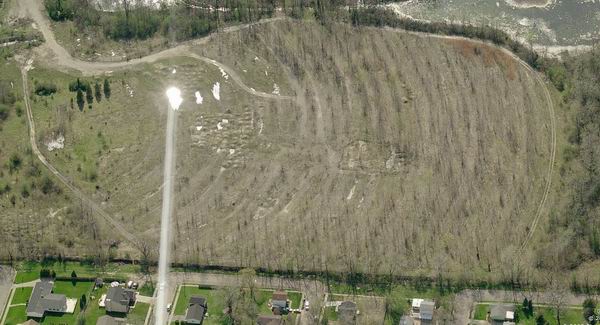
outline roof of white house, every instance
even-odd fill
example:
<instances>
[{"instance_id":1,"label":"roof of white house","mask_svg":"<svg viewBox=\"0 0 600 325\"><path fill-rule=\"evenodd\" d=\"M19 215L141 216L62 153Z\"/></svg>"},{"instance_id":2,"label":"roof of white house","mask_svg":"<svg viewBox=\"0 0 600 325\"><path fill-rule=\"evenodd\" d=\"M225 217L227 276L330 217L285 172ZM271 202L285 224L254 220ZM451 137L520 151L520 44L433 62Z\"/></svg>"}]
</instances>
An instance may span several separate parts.
<instances>
[{"instance_id":1,"label":"roof of white house","mask_svg":"<svg viewBox=\"0 0 600 325\"><path fill-rule=\"evenodd\" d=\"M416 298L412 299L412 307L415 308L420 308L421 303L425 300L423 299Z\"/></svg>"}]
</instances>

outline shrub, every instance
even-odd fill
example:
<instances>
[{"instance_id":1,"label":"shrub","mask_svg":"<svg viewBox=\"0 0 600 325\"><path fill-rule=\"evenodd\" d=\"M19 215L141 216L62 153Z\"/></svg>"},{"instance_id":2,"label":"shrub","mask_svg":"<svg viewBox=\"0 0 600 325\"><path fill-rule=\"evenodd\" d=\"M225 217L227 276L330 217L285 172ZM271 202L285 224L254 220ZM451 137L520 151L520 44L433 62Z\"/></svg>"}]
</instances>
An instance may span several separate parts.
<instances>
[{"instance_id":1,"label":"shrub","mask_svg":"<svg viewBox=\"0 0 600 325\"><path fill-rule=\"evenodd\" d=\"M49 83L38 83L35 87L35 93L39 96L48 96L53 94L56 93L57 89L56 85Z\"/></svg>"},{"instance_id":2,"label":"shrub","mask_svg":"<svg viewBox=\"0 0 600 325\"><path fill-rule=\"evenodd\" d=\"M3 121L7 119L10 111L8 106L3 104L0 104L0 121Z\"/></svg>"}]
</instances>

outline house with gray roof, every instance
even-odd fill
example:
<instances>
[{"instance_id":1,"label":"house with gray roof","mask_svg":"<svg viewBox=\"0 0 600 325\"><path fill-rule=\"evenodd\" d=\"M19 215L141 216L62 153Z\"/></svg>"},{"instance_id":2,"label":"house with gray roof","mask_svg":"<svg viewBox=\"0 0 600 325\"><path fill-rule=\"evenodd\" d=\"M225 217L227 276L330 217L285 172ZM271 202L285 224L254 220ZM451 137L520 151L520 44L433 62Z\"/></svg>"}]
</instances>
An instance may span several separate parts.
<instances>
[{"instance_id":1,"label":"house with gray roof","mask_svg":"<svg viewBox=\"0 0 600 325\"><path fill-rule=\"evenodd\" d=\"M515 306L508 304L498 304L492 306L490 312L490 320L491 324L496 325L500 325L509 323L514 322L515 314Z\"/></svg>"},{"instance_id":2,"label":"house with gray roof","mask_svg":"<svg viewBox=\"0 0 600 325\"><path fill-rule=\"evenodd\" d=\"M54 283L51 281L39 281L35 286L30 297L26 310L27 317L36 318L40 318L44 317L44 314L48 312L55 313L65 313L68 309L66 295L52 293Z\"/></svg>"},{"instance_id":3,"label":"house with gray roof","mask_svg":"<svg viewBox=\"0 0 600 325\"><path fill-rule=\"evenodd\" d=\"M283 291L275 291L272 296L271 303L271 309L275 315L284 315L288 313L289 311L289 307L288 296L287 292Z\"/></svg>"},{"instance_id":4,"label":"house with gray roof","mask_svg":"<svg viewBox=\"0 0 600 325\"><path fill-rule=\"evenodd\" d=\"M435 303L432 301L424 301L420 303L419 317L422 323L424 322L422 321L432 321L433 319L434 312L435 308Z\"/></svg>"},{"instance_id":5,"label":"house with gray roof","mask_svg":"<svg viewBox=\"0 0 600 325\"><path fill-rule=\"evenodd\" d=\"M105 304L106 311L109 313L119 313L117 314L129 313L130 307L135 305L136 297L136 293L134 290L126 289L119 287L110 287L106 295Z\"/></svg>"},{"instance_id":6,"label":"house with gray roof","mask_svg":"<svg viewBox=\"0 0 600 325\"><path fill-rule=\"evenodd\" d=\"M186 313L185 320L186 324L202 324L206 313L208 308L207 306L206 299L202 297L198 296L192 296L189 301L188 306Z\"/></svg>"},{"instance_id":7,"label":"house with gray roof","mask_svg":"<svg viewBox=\"0 0 600 325\"><path fill-rule=\"evenodd\" d=\"M96 325L124 325L125 323L125 321L123 319L115 318L111 316L107 315L105 315L100 317L99 317L96 323Z\"/></svg>"}]
</instances>

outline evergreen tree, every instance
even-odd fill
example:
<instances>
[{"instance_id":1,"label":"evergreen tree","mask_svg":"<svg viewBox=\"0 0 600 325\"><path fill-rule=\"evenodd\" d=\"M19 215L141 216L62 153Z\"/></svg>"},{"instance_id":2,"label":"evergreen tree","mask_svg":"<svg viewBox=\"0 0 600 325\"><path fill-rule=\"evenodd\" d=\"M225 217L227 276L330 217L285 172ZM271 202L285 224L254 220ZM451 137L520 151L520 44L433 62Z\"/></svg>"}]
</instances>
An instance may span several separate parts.
<instances>
[{"instance_id":1,"label":"evergreen tree","mask_svg":"<svg viewBox=\"0 0 600 325\"><path fill-rule=\"evenodd\" d=\"M104 90L104 95L107 100L110 98L111 94L110 84L108 80L109 79L104 79L104 84L103 88Z\"/></svg>"},{"instance_id":2,"label":"evergreen tree","mask_svg":"<svg viewBox=\"0 0 600 325\"><path fill-rule=\"evenodd\" d=\"M93 103L94 98L93 95L92 91L91 86L87 86L89 87L86 87L86 99L89 106L91 106Z\"/></svg>"},{"instance_id":3,"label":"evergreen tree","mask_svg":"<svg viewBox=\"0 0 600 325\"><path fill-rule=\"evenodd\" d=\"M80 90L82 89L77 89L77 94L76 99L78 107L80 111L83 111L84 103L85 105L83 94L84 93Z\"/></svg>"},{"instance_id":4,"label":"evergreen tree","mask_svg":"<svg viewBox=\"0 0 600 325\"><path fill-rule=\"evenodd\" d=\"M102 97L102 92L100 84L96 81L94 86L95 90L95 98L97 102L100 102Z\"/></svg>"}]
</instances>

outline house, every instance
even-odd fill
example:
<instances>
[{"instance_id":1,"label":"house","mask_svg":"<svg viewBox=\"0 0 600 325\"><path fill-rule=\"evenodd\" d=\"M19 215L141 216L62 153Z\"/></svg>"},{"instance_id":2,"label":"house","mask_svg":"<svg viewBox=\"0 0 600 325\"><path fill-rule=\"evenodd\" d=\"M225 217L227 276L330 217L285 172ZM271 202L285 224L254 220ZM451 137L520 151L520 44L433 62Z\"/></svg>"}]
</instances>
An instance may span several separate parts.
<instances>
[{"instance_id":1,"label":"house","mask_svg":"<svg viewBox=\"0 0 600 325\"><path fill-rule=\"evenodd\" d=\"M494 325L500 325L514 322L515 314L515 306L506 304L499 304L491 306L490 315L490 322Z\"/></svg>"},{"instance_id":2,"label":"house","mask_svg":"<svg viewBox=\"0 0 600 325\"><path fill-rule=\"evenodd\" d=\"M287 292L283 291L275 291L272 296L271 303L271 309L275 315L283 315L289 313L289 309L288 296Z\"/></svg>"},{"instance_id":3,"label":"house","mask_svg":"<svg viewBox=\"0 0 600 325\"><path fill-rule=\"evenodd\" d=\"M282 316L278 315L262 315L258 317L257 321L257 325L279 325L283 324Z\"/></svg>"},{"instance_id":4,"label":"house","mask_svg":"<svg viewBox=\"0 0 600 325\"><path fill-rule=\"evenodd\" d=\"M435 302L421 299L414 298L416 299L412 299L411 309L412 313L412 318L419 319L423 322L432 321L435 308Z\"/></svg>"},{"instance_id":5,"label":"house","mask_svg":"<svg viewBox=\"0 0 600 325\"><path fill-rule=\"evenodd\" d=\"M107 313L129 313L130 307L135 305L136 297L136 292L129 289L125 289L121 287L111 287L108 291L105 298L104 303Z\"/></svg>"},{"instance_id":6,"label":"house","mask_svg":"<svg viewBox=\"0 0 600 325\"><path fill-rule=\"evenodd\" d=\"M413 325L414 323L413 318L409 316L403 315L400 319L399 325Z\"/></svg>"},{"instance_id":7,"label":"house","mask_svg":"<svg viewBox=\"0 0 600 325\"><path fill-rule=\"evenodd\" d=\"M423 324L423 321L432 321L435 308L435 303L432 301L423 301L420 306L420 309L419 318Z\"/></svg>"},{"instance_id":8,"label":"house","mask_svg":"<svg viewBox=\"0 0 600 325\"><path fill-rule=\"evenodd\" d=\"M121 319L115 318L111 316L107 315L104 315L104 316L99 317L96 323L96 325L124 325L125 323L125 321Z\"/></svg>"},{"instance_id":9,"label":"house","mask_svg":"<svg viewBox=\"0 0 600 325\"><path fill-rule=\"evenodd\" d=\"M50 281L43 281L36 283L29 300L26 311L27 317L36 318L42 318L46 312L57 313L64 313L68 311L67 300L66 295L52 293L54 283Z\"/></svg>"},{"instance_id":10,"label":"house","mask_svg":"<svg viewBox=\"0 0 600 325\"><path fill-rule=\"evenodd\" d=\"M207 306L206 299L202 297L198 296L192 296L189 301L187 310L186 311L185 320L186 324L202 324L208 308Z\"/></svg>"},{"instance_id":11,"label":"house","mask_svg":"<svg viewBox=\"0 0 600 325\"><path fill-rule=\"evenodd\" d=\"M25 322L18 325L38 325L40 324L36 321L32 319L30 319Z\"/></svg>"},{"instance_id":12,"label":"house","mask_svg":"<svg viewBox=\"0 0 600 325\"><path fill-rule=\"evenodd\" d=\"M356 303L349 301L344 301L336 307L336 311L338 314L338 318L341 324L356 324L356 317L358 313L358 309Z\"/></svg>"}]
</instances>

